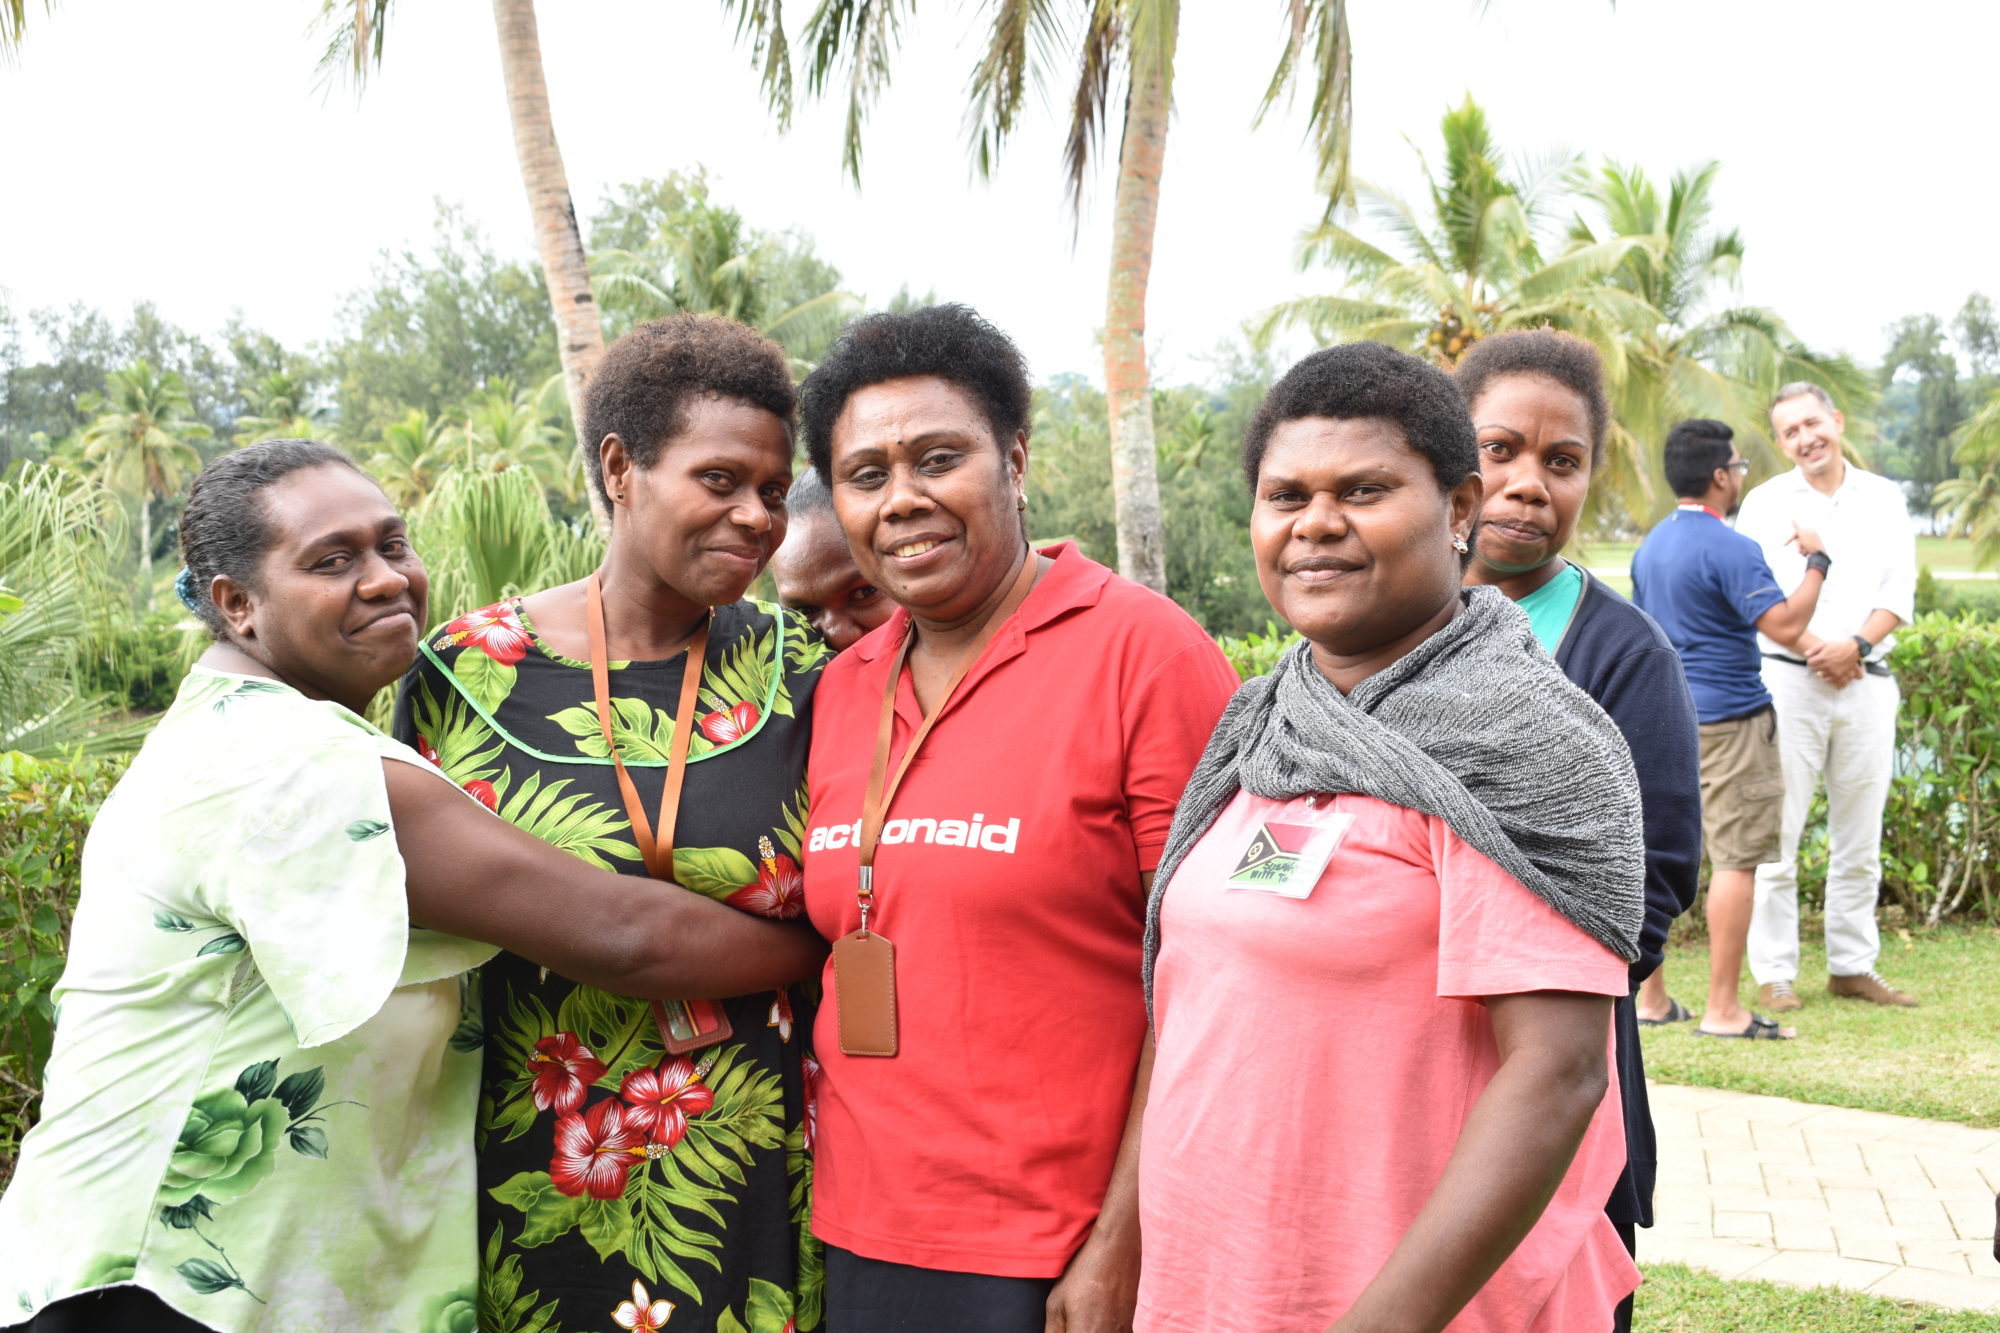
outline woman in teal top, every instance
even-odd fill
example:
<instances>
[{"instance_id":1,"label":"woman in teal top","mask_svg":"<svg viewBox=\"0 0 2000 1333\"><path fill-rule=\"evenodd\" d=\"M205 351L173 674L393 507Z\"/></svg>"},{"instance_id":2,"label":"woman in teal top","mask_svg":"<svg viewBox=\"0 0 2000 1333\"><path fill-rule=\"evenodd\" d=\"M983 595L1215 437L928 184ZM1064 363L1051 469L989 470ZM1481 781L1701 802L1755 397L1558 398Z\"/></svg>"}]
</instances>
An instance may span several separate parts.
<instances>
[{"instance_id":1,"label":"woman in teal top","mask_svg":"<svg viewBox=\"0 0 2000 1333\"><path fill-rule=\"evenodd\" d=\"M1641 788L1646 840L1646 919L1629 979L1635 989L1659 968L1669 925L1694 901L1701 848L1697 723L1678 657L1661 629L1638 608L1560 554L1571 539L1603 453L1611 415L1596 349L1572 336L1549 329L1492 335L1480 341L1462 358L1454 376L1475 422L1485 493L1465 582L1495 584L1529 614L1532 631L1566 675L1609 715L1628 743ZM1614 1008L1615 1047L1629 1160L1606 1209L1630 1251L1638 1226L1651 1226L1656 1140L1646 1097L1637 1005L1628 996ZM1615 1330L1630 1329L1630 1297L1619 1308Z\"/></svg>"},{"instance_id":2,"label":"woman in teal top","mask_svg":"<svg viewBox=\"0 0 2000 1333\"><path fill-rule=\"evenodd\" d=\"M34 1333L112 1329L463 1332L479 1325L472 1130L479 1071L464 974L502 946L614 991L652 996L720 996L763 990L815 971L824 951L809 933L592 868L498 819L360 716L369 699L410 665L426 608L427 580L395 509L343 454L322 444L272 440L222 457L196 479L182 523L185 598L216 638L101 811L88 840L43 1109L0 1206L0 1307Z\"/></svg>"}]
</instances>

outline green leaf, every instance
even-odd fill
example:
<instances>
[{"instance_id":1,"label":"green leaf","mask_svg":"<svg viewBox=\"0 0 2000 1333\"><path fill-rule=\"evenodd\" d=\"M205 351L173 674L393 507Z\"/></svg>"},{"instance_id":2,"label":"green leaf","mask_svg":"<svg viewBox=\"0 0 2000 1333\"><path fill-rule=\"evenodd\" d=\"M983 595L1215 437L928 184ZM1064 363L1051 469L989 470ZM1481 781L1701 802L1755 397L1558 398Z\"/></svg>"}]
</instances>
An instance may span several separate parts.
<instances>
[{"instance_id":1,"label":"green leaf","mask_svg":"<svg viewBox=\"0 0 2000 1333\"><path fill-rule=\"evenodd\" d=\"M288 1130L288 1141L294 1150L303 1155L323 1159L328 1157L328 1142L324 1131L317 1126L296 1126Z\"/></svg>"},{"instance_id":2,"label":"green leaf","mask_svg":"<svg viewBox=\"0 0 2000 1333\"><path fill-rule=\"evenodd\" d=\"M369 819L360 819L348 824L345 831L349 840L357 843L370 840L390 831L390 825L385 821Z\"/></svg>"},{"instance_id":3,"label":"green leaf","mask_svg":"<svg viewBox=\"0 0 2000 1333\"><path fill-rule=\"evenodd\" d=\"M506 697L516 684L517 670L514 666L502 663L477 648L469 648L459 653L452 665L452 672L469 698L490 714Z\"/></svg>"},{"instance_id":4,"label":"green leaf","mask_svg":"<svg viewBox=\"0 0 2000 1333\"><path fill-rule=\"evenodd\" d=\"M324 1087L324 1067L316 1067L309 1070L291 1074L276 1086L275 1095L282 1102L293 1120L306 1115L318 1102Z\"/></svg>"},{"instance_id":5,"label":"green leaf","mask_svg":"<svg viewBox=\"0 0 2000 1333\"><path fill-rule=\"evenodd\" d=\"M742 887L757 882L756 868L746 855L732 847L711 847L707 848L677 848L673 856L674 880L685 888L719 900L725 900Z\"/></svg>"},{"instance_id":6,"label":"green leaf","mask_svg":"<svg viewBox=\"0 0 2000 1333\"><path fill-rule=\"evenodd\" d=\"M468 1018L461 1021L448 1040L448 1045L451 1050L462 1053L474 1053L483 1049L485 1038L484 1030L479 1020Z\"/></svg>"},{"instance_id":7,"label":"green leaf","mask_svg":"<svg viewBox=\"0 0 2000 1333\"><path fill-rule=\"evenodd\" d=\"M183 1204L176 1206L164 1206L160 1211L160 1219L165 1225L177 1229L193 1229L197 1221L212 1217L210 1200L200 1194L195 1194Z\"/></svg>"},{"instance_id":8,"label":"green leaf","mask_svg":"<svg viewBox=\"0 0 2000 1333\"><path fill-rule=\"evenodd\" d=\"M242 1286L241 1281L219 1264L204 1258L194 1258L175 1265L175 1269L198 1294L212 1294Z\"/></svg>"},{"instance_id":9,"label":"green leaf","mask_svg":"<svg viewBox=\"0 0 2000 1333\"><path fill-rule=\"evenodd\" d=\"M750 1278L747 1310L750 1333L783 1333L794 1314L792 1293L764 1279Z\"/></svg>"},{"instance_id":10,"label":"green leaf","mask_svg":"<svg viewBox=\"0 0 2000 1333\"><path fill-rule=\"evenodd\" d=\"M153 923L157 929L177 933L185 933L194 930L193 923L184 916L168 910L158 910L153 915Z\"/></svg>"},{"instance_id":11,"label":"green leaf","mask_svg":"<svg viewBox=\"0 0 2000 1333\"><path fill-rule=\"evenodd\" d=\"M196 957L242 952L247 946L243 937L234 932L228 932L212 939L197 950Z\"/></svg>"},{"instance_id":12,"label":"green leaf","mask_svg":"<svg viewBox=\"0 0 2000 1333\"><path fill-rule=\"evenodd\" d=\"M244 1098L246 1103L252 1103L272 1095L276 1082L276 1072L278 1061L274 1059L258 1063L244 1069L235 1083L235 1091Z\"/></svg>"},{"instance_id":13,"label":"green leaf","mask_svg":"<svg viewBox=\"0 0 2000 1333\"><path fill-rule=\"evenodd\" d=\"M518 1209L525 1214L525 1223L517 1244L524 1248L534 1248L548 1243L575 1228L582 1219L588 1200L565 1195L555 1188L548 1172L521 1172L488 1192L500 1204Z\"/></svg>"},{"instance_id":14,"label":"green leaf","mask_svg":"<svg viewBox=\"0 0 2000 1333\"><path fill-rule=\"evenodd\" d=\"M625 1253L637 1226L630 1206L624 1199L614 1200L590 1200L583 1206L580 1232L602 1260L609 1260L613 1255Z\"/></svg>"},{"instance_id":15,"label":"green leaf","mask_svg":"<svg viewBox=\"0 0 2000 1333\"><path fill-rule=\"evenodd\" d=\"M62 931L62 924L60 916L52 904L45 902L38 905L33 912L30 929L36 934L51 939L60 938Z\"/></svg>"}]
</instances>

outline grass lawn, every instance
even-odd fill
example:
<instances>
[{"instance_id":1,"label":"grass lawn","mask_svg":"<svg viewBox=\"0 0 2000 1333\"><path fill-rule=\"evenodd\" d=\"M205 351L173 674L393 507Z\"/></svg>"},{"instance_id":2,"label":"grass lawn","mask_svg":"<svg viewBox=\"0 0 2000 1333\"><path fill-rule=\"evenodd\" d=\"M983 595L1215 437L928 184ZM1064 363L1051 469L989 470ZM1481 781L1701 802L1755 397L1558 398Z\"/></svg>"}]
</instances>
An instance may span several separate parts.
<instances>
[{"instance_id":1,"label":"grass lawn","mask_svg":"<svg viewBox=\"0 0 2000 1333\"><path fill-rule=\"evenodd\" d=\"M1692 1023L1643 1030L1646 1070L1657 1081L1774 1095L1822 1104L1916 1116L1987 1128L2000 1125L2000 928L1963 926L1907 935L1885 927L1880 972L1923 1002L1918 1009L1890 1009L1827 995L1819 921L1806 920L1799 993L1806 1007L1782 1020L1800 1030L1798 1039L1786 1042L1696 1039ZM1670 940L1665 967L1669 991L1698 1015L1706 990L1707 950L1698 930L1700 903ZM1742 982L1746 999L1755 993L1746 969Z\"/></svg>"},{"instance_id":2,"label":"grass lawn","mask_svg":"<svg viewBox=\"0 0 2000 1333\"><path fill-rule=\"evenodd\" d=\"M1879 1333L2000 1333L2000 1315L1944 1310L1914 1302L1888 1300L1827 1288L1804 1290L1753 1281L1727 1281L1679 1265L1641 1265L1646 1280L1634 1304L1634 1333Z\"/></svg>"}]
</instances>

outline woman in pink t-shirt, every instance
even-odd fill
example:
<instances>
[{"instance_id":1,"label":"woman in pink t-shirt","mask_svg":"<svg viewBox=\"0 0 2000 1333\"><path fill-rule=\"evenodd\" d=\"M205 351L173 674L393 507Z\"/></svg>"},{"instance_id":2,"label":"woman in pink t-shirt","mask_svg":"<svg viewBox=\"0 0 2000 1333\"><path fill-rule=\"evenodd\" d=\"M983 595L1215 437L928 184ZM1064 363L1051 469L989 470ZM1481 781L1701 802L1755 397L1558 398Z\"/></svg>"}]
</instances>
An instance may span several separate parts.
<instances>
[{"instance_id":1,"label":"woman in pink t-shirt","mask_svg":"<svg viewBox=\"0 0 2000 1333\"><path fill-rule=\"evenodd\" d=\"M1245 469L1253 488L1252 538L1266 597L1305 641L1235 697L1188 788L1159 870L1149 913L1147 971L1156 1042L1138 1169L1144 1262L1136 1326L1143 1330L1455 1329L1511 1333L1602 1333L1638 1276L1602 1209L1625 1155L1609 1053L1612 997L1624 994L1642 908L1639 796L1628 753L1611 722L1534 645L1525 615L1491 588L1460 590L1461 561L1482 493L1473 428L1449 380L1432 366L1375 344L1349 344L1309 356L1275 385L1245 435Z\"/></svg>"}]
</instances>

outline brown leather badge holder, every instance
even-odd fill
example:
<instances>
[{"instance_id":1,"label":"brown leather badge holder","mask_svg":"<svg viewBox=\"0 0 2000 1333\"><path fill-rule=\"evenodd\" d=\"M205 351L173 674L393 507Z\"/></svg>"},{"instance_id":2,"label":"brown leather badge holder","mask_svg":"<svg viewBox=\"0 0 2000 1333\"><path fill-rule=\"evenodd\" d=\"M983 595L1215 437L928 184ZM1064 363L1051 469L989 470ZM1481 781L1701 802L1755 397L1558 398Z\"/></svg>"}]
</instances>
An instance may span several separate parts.
<instances>
[{"instance_id":1,"label":"brown leather badge holder","mask_svg":"<svg viewBox=\"0 0 2000 1333\"><path fill-rule=\"evenodd\" d=\"M898 1047L893 943L880 933L855 933L838 938L833 946L839 1044L843 1053L852 1056L896 1056Z\"/></svg>"}]
</instances>

